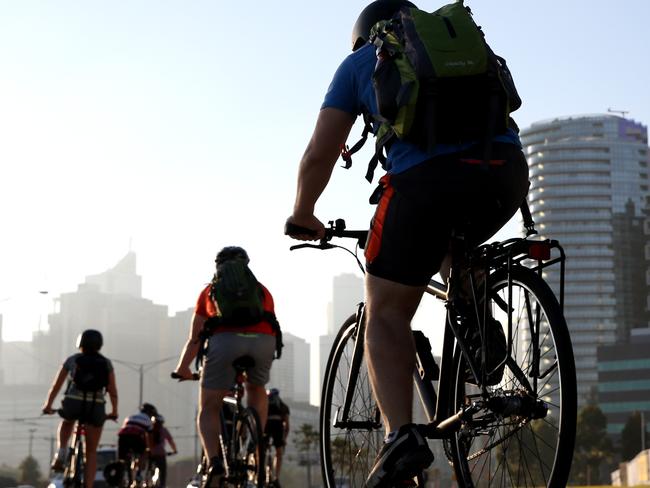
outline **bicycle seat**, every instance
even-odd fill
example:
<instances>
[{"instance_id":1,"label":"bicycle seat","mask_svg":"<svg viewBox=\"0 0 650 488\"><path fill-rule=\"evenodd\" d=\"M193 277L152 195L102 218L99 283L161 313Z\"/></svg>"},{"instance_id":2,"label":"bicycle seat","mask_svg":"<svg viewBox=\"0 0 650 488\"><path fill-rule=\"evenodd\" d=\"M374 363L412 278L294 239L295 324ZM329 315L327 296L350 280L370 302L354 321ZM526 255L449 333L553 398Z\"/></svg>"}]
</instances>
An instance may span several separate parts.
<instances>
[{"instance_id":1,"label":"bicycle seat","mask_svg":"<svg viewBox=\"0 0 650 488\"><path fill-rule=\"evenodd\" d=\"M234 360L232 364L235 369L239 371L247 371L255 366L255 360L250 356L245 355L238 358Z\"/></svg>"}]
</instances>

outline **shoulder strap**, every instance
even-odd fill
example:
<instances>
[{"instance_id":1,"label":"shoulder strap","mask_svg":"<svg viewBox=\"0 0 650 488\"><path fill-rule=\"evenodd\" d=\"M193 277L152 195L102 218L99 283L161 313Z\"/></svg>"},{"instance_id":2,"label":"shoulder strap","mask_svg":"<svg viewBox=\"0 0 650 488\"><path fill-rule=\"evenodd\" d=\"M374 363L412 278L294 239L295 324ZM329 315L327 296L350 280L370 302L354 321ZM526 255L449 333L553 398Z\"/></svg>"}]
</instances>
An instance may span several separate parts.
<instances>
[{"instance_id":1,"label":"shoulder strap","mask_svg":"<svg viewBox=\"0 0 650 488\"><path fill-rule=\"evenodd\" d=\"M364 128L360 140L358 141L350 148L344 144L341 145L341 157L344 161L346 163L343 167L348 170L352 165L352 160L351 156L360 150L365 144L367 140L368 136L373 130L372 123L372 117L368 114L363 112Z\"/></svg>"}]
</instances>

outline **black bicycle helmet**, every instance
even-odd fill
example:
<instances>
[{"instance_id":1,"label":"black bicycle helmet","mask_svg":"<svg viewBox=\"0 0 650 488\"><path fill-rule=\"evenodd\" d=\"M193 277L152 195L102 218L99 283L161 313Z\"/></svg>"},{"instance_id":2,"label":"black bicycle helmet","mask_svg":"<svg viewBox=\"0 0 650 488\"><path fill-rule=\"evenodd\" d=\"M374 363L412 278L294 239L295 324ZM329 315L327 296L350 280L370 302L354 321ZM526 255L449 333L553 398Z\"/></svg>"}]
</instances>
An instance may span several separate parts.
<instances>
[{"instance_id":1,"label":"black bicycle helmet","mask_svg":"<svg viewBox=\"0 0 650 488\"><path fill-rule=\"evenodd\" d=\"M364 9L359 16L352 30L352 50L355 51L367 43L371 29L378 21L390 19L400 8L407 7L417 8L414 4L406 0L375 0Z\"/></svg>"},{"instance_id":2,"label":"black bicycle helmet","mask_svg":"<svg viewBox=\"0 0 650 488\"><path fill-rule=\"evenodd\" d=\"M97 330L91 329L87 329L78 335L76 342L76 347L81 350L85 352L98 352L103 345L103 337L101 333Z\"/></svg>"},{"instance_id":3,"label":"black bicycle helmet","mask_svg":"<svg viewBox=\"0 0 650 488\"><path fill-rule=\"evenodd\" d=\"M149 416L150 417L154 417L158 414L156 407L153 405L149 403L143 403L140 407L140 412L145 414Z\"/></svg>"},{"instance_id":4,"label":"black bicycle helmet","mask_svg":"<svg viewBox=\"0 0 650 488\"><path fill-rule=\"evenodd\" d=\"M247 265L250 261L247 253L244 249L238 246L227 246L220 250L217 255L215 260L217 267L224 262L234 259L244 259Z\"/></svg>"}]
</instances>

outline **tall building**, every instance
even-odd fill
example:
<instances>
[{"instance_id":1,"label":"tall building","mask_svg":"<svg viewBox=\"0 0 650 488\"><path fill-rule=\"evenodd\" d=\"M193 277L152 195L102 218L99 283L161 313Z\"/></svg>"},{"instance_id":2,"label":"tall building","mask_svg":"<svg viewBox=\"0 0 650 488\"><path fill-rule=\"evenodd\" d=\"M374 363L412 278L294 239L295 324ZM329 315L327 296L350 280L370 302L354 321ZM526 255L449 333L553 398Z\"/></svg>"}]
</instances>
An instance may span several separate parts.
<instances>
[{"instance_id":1,"label":"tall building","mask_svg":"<svg viewBox=\"0 0 650 488\"><path fill-rule=\"evenodd\" d=\"M271 370L270 381L267 387L274 387L279 389L281 397L285 400L307 403L309 402L309 380L310 348L308 343L303 339L286 332L282 334L284 346L281 358L274 361Z\"/></svg>"},{"instance_id":2,"label":"tall building","mask_svg":"<svg viewBox=\"0 0 650 488\"><path fill-rule=\"evenodd\" d=\"M561 118L537 123L522 131L521 135L529 163L531 184L529 203L539 233L543 236L559 240L567 254L566 272L565 313L573 341L578 379L579 403L584 402L587 395L594 392L598 378L596 348L628 337L630 329L648 326L648 286L646 276L648 266L645 249L648 239L643 230L650 193L647 127L630 120L612 114ZM556 288L559 282L557 272L549 268L547 279Z\"/></svg>"},{"instance_id":3,"label":"tall building","mask_svg":"<svg viewBox=\"0 0 650 488\"><path fill-rule=\"evenodd\" d=\"M619 437L628 419L635 413L643 413L647 425L650 421L650 355L648 351L650 347L650 328L631 329L630 341L613 345L598 347L598 402L599 406L607 418L607 430L615 439Z\"/></svg>"},{"instance_id":4,"label":"tall building","mask_svg":"<svg viewBox=\"0 0 650 488\"><path fill-rule=\"evenodd\" d=\"M355 311L359 303L363 301L364 295L363 280L355 274L349 273L344 273L334 277L332 290L331 313L328 313L328 335L336 335L343 322Z\"/></svg>"},{"instance_id":5,"label":"tall building","mask_svg":"<svg viewBox=\"0 0 650 488\"><path fill-rule=\"evenodd\" d=\"M311 403L316 405L320 403L320 396L326 367L330 352L337 334L344 321L357 310L358 304L363 301L364 294L363 281L360 277L350 273L344 273L333 278L332 301L328 304L327 315L328 319L327 334L319 336L313 350L314 360L312 364L317 370L312 376L312 383L310 399Z\"/></svg>"}]
</instances>

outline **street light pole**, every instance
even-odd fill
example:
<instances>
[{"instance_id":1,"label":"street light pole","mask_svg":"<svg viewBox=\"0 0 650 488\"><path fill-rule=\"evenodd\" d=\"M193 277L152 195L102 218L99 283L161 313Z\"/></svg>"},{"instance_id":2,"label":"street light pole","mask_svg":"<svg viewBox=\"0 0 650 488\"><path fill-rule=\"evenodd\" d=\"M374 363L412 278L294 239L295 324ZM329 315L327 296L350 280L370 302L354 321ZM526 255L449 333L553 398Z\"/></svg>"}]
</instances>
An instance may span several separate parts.
<instances>
[{"instance_id":1,"label":"street light pole","mask_svg":"<svg viewBox=\"0 0 650 488\"><path fill-rule=\"evenodd\" d=\"M143 401L144 377L144 373L153 367L160 364L171 360L176 359L176 355L159 360L150 362L138 363L120 360L116 359L112 359L113 362L123 365L139 374L139 405L142 405Z\"/></svg>"}]
</instances>

